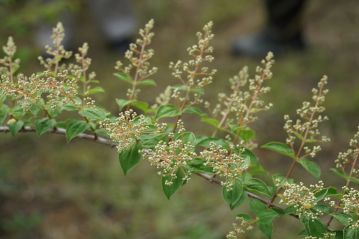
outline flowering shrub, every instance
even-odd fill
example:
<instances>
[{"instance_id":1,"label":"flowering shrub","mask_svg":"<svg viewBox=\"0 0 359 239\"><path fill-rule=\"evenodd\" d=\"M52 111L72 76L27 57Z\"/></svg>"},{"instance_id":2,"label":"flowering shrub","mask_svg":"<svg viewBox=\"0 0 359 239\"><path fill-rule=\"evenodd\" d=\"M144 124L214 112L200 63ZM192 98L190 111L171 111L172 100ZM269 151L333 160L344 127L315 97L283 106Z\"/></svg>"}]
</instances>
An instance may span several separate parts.
<instances>
[{"instance_id":1,"label":"flowering shrub","mask_svg":"<svg viewBox=\"0 0 359 239\"><path fill-rule=\"evenodd\" d=\"M52 46L46 46L47 58L38 58L45 70L28 75L18 72L21 63L16 57L16 46L11 36L3 48L5 55L0 61L0 132L13 134L35 132L39 135L47 133L63 134L69 142L76 138L90 140L117 148L121 166L125 174L143 159L158 170L164 192L168 199L196 175L222 187L224 200L232 210L245 202L249 204L250 214L237 214L232 231L228 233L227 238L239 238L257 226L267 237L271 238L273 220L282 217L294 217L303 224L302 238L338 238L359 239L359 191L354 187L359 184L357 164L359 153L359 132L350 140L349 149L339 154L334 163L333 173L344 180L342 189L328 186L320 180L321 170L314 159L321 149L320 145L330 140L319 131L320 125L328 118L324 115L327 77L323 77L312 91L311 101L304 101L302 107L297 110L297 119L284 115L284 128L288 138L282 142L269 142L260 147L290 158L292 162L285 175L273 174L272 181L264 181L262 176L265 171L252 151L256 148L255 133L251 127L261 112L269 110L273 104L265 102L263 96L271 90L265 83L272 78L273 54L269 53L257 68L254 76L250 76L246 66L229 81L231 90L229 94L219 93L217 104L213 107L204 100L205 88L211 83L216 71L209 66L213 60L211 42L213 38L211 22L205 25L202 32L197 33L197 43L187 49L190 60L180 60L170 64L173 77L178 80L178 84L169 86L158 96L154 105L140 100L141 88L157 84L152 78L158 69L149 63L155 52L149 47L154 36L152 30L155 23L151 20L139 31L140 36L124 55L129 63L116 62L115 77L129 86L126 98L116 99L121 113L117 117L95 103L93 96L104 91L98 84L95 73L90 72L91 59L86 56L89 48L85 42L75 55L74 61L70 61L72 53L63 48L64 30L60 23L53 29ZM186 123L182 119L184 114L191 114L214 130L211 135L201 135L186 129ZM314 185L306 185L293 179L293 172L297 166L302 167L319 182ZM68 110L76 114L69 118Z\"/></svg>"}]
</instances>

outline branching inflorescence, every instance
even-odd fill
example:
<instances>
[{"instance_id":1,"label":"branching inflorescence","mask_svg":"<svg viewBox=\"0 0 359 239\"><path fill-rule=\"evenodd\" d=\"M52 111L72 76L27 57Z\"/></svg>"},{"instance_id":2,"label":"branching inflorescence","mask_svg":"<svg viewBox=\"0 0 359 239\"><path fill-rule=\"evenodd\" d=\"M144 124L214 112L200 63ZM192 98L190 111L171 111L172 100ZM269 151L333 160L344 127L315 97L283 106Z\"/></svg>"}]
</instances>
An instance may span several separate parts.
<instances>
[{"instance_id":1,"label":"branching inflorescence","mask_svg":"<svg viewBox=\"0 0 359 239\"><path fill-rule=\"evenodd\" d=\"M359 171L356 167L357 162L358 164L359 152L359 128L358 126L358 131L350 141L349 144L349 148L347 151L339 153L337 159L335 160L336 166L336 168L343 171L343 172L347 171L349 166L349 179L346 186L348 186L351 178L354 177L358 177L359 175Z\"/></svg>"},{"instance_id":2,"label":"branching inflorescence","mask_svg":"<svg viewBox=\"0 0 359 239\"><path fill-rule=\"evenodd\" d=\"M211 42L214 36L212 32L212 22L206 24L201 32L197 33L197 42L187 49L190 60L170 63L173 76L180 84L166 87L153 106L139 99L139 94L144 86L157 86L152 78L158 69L149 63L155 52L149 47L152 41L154 21L150 20L139 33L140 37L131 45L125 55L128 65L117 61L115 76L130 86L124 99L116 99L120 112L117 117L96 104L92 96L105 91L96 85L95 73L90 71L91 60L88 56L89 45L85 42L74 55L61 45L66 33L60 23L54 28L51 46L46 46L47 57L38 58L45 70L28 75L18 73L20 62L16 57L16 46L11 36L3 48L5 55L0 61L0 132L10 132L14 135L21 132L53 133L66 135L67 141L82 138L117 148L122 169L126 173L143 158L157 170L162 179L162 185L165 195L169 198L195 174L222 187L225 200L232 210L245 202L249 202L250 214L238 214L232 230L226 237L232 239L241 237L256 226L270 239L272 232L274 218L289 216L296 217L305 228L301 234L305 238L342 238L357 239L359 234L359 192L353 185L359 184L357 164L359 153L359 133L354 134L347 151L340 153L335 161L335 174L345 179L343 188L326 187L320 179L320 168L313 160L321 149L320 144L329 140L320 133L320 124L328 118L324 115L327 77L323 77L312 91L312 100L304 103L297 111L298 119L293 120L286 114L284 129L287 134L286 142L269 142L261 147L291 158L292 162L286 174L273 174L273 183L267 180L265 171L252 151L255 147L255 134L252 127L261 112L269 110L273 105L265 101L264 97L271 89L265 84L272 78L273 54L269 53L257 68L253 79L246 66L230 80L230 93L219 93L218 102L212 111L204 100L204 89L213 81L216 70L210 68L210 63L214 60ZM200 122L215 128L210 136L203 136L185 129L184 114L191 114L200 118ZM295 182L292 176L297 163L317 179L318 183L307 186L301 182ZM67 110L78 114L67 119ZM334 219L337 223L334 231L331 223ZM326 225L322 222L326 217L330 218Z\"/></svg>"},{"instance_id":3,"label":"branching inflorescence","mask_svg":"<svg viewBox=\"0 0 359 239\"><path fill-rule=\"evenodd\" d=\"M284 186L284 192L280 196L281 202L293 207L295 210L297 215L301 218L305 217L313 219L317 219L318 217L322 215L322 212L313 210L313 209L318 203L315 193L320 192L324 187L323 182L319 180L318 184L312 185L308 187L301 182L299 184L291 183L286 183Z\"/></svg>"},{"instance_id":4,"label":"branching inflorescence","mask_svg":"<svg viewBox=\"0 0 359 239\"><path fill-rule=\"evenodd\" d=\"M272 107L272 103L267 103L263 100L263 96L270 91L270 87L264 85L266 81L272 79L272 74L271 69L274 62L272 53L269 53L262 62L263 66L258 66L256 69L256 74L253 79L249 78L248 67L244 67L237 75L230 79L231 89L231 94L229 95L222 93L218 95L219 102L214 109L214 113L222 115L221 126L226 123L230 125L237 125L241 127L247 126L257 119L257 114L262 111L268 110ZM243 88L248 85L248 90Z\"/></svg>"},{"instance_id":5,"label":"branching inflorescence","mask_svg":"<svg viewBox=\"0 0 359 239\"><path fill-rule=\"evenodd\" d=\"M322 114L325 110L325 107L323 105L325 101L325 97L328 92L329 91L325 88L327 84L327 76L323 76L318 84L318 88L312 88L312 102L306 101L303 102L302 107L297 110L297 114L299 117L293 124L293 120L290 119L289 115L284 115L285 122L284 129L288 136L286 142L296 153L296 157L310 157L314 158L321 149L318 143L328 142L329 138L325 136L322 136L319 130L319 126L324 120L328 120L327 116L323 116ZM299 141L298 145L296 145L296 141Z\"/></svg>"},{"instance_id":6,"label":"branching inflorescence","mask_svg":"<svg viewBox=\"0 0 359 239\"><path fill-rule=\"evenodd\" d=\"M151 165L155 167L159 170L158 175L165 177L165 185L171 186L177 178L178 173L181 173L181 179L184 183L189 180L191 175L190 171L186 170L190 161L197 156L194 150L194 146L190 144L184 142L180 139L172 140L167 143L162 141L157 144L154 149L148 149L143 151L143 156L149 161Z\"/></svg>"},{"instance_id":7,"label":"branching inflorescence","mask_svg":"<svg viewBox=\"0 0 359 239\"><path fill-rule=\"evenodd\" d=\"M220 183L225 187L230 191L235 183L243 174L248 168L250 163L246 158L236 151L236 150L232 144L231 149L227 150L222 146L211 143L208 148L201 152L201 156L205 161L204 165L211 167L217 176L223 178L223 181ZM243 148L238 150L243 150Z\"/></svg>"},{"instance_id":8,"label":"branching inflorescence","mask_svg":"<svg viewBox=\"0 0 359 239\"><path fill-rule=\"evenodd\" d=\"M179 102L182 109L188 104L192 105L202 103L203 88L212 83L213 77L216 72L217 71L206 66L207 63L211 63L214 59L213 54L213 48L210 43L214 36L212 33L213 22L210 22L204 26L203 31L197 33L198 42L187 49L188 55L192 58L186 62L179 60L176 62L171 62L169 67L173 70L172 75L182 83L182 85L173 88L173 91L171 97Z\"/></svg>"}]
</instances>

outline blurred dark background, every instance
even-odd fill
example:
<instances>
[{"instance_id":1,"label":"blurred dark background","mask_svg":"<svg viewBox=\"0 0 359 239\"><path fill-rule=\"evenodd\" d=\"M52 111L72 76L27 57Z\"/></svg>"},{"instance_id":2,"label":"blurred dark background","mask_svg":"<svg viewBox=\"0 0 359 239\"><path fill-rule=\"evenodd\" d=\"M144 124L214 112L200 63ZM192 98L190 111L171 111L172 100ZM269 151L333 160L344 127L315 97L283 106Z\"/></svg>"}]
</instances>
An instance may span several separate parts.
<instances>
[{"instance_id":1,"label":"blurred dark background","mask_svg":"<svg viewBox=\"0 0 359 239\"><path fill-rule=\"evenodd\" d=\"M160 179L147 163L143 162L125 177L120 168L115 151L101 145L78 141L67 144L62 136L49 135L39 138L34 135L22 135L15 138L0 134L0 238L147 238L197 238L209 239L223 238L229 230L236 214L246 207L230 211L223 201L220 189L195 177L168 202L161 190ZM341 181L329 172L338 151L345 149L347 142L359 122L359 1L316 0L308 1L304 13L304 31L309 47L304 51L290 52L276 59L273 78L269 84L273 88L267 99L275 104L271 111L263 114L255 126L259 145L270 140L284 140L282 115L286 113L293 114L303 100L310 96L310 90L323 74L328 74L330 91L327 102L327 113L330 119L323 127L323 132L332 138L331 144L326 146L317 159L323 170L323 179L328 184L342 185ZM209 88L207 98L213 102L218 92L228 92L228 78L237 73L242 66L249 65L252 73L260 60L249 57L232 57L230 51L232 42L236 38L261 29L265 20L263 2L259 0L174 0L132 0L133 8L139 28L152 17L156 22L153 46L156 52L152 63L160 68L155 78L159 82L158 87L144 91L142 99L153 102L157 94L163 91L166 85L174 82L168 68L169 61L186 58L186 48L195 42L194 34L210 19L215 22L215 67L219 70L213 84ZM34 36L39 24L47 23L53 25L60 19L64 11L70 12L74 19L73 47L85 41L90 44L90 55L93 59L93 68L107 93L98 97L97 102L116 113L117 108L114 99L125 96L126 88L112 76L115 61L122 58L119 52L108 49L105 38L101 35L86 0L53 0L50 5L37 0L0 0L0 44L4 45L8 36L12 34L18 46L18 55L22 61L22 72L30 73L41 69L36 60L42 49L35 49ZM258 149L256 153L269 172L285 172L289 160L281 158ZM277 220L273 238L296 238L300 228L292 218L285 222ZM309 176L298 168L295 177L299 180L310 182ZM247 238L263 238L259 231L253 231ZM201 123L194 123L196 127L205 132Z\"/></svg>"}]
</instances>

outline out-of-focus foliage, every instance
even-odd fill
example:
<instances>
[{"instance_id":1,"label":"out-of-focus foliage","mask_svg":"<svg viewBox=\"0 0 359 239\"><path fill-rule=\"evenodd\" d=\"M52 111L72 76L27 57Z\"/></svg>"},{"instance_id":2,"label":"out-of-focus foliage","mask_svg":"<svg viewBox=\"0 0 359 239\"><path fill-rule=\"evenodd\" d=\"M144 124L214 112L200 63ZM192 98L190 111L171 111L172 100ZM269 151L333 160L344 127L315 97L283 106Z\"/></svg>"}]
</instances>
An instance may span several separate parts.
<instances>
[{"instance_id":1,"label":"out-of-focus foliage","mask_svg":"<svg viewBox=\"0 0 359 239\"><path fill-rule=\"evenodd\" d=\"M3 0L0 4L0 18L2 23L0 27L0 31L10 32L13 34L25 34L38 23L43 22L55 23L58 19L59 15L65 11L75 12L79 8L80 4L80 0L54 0L50 1L38 0Z\"/></svg>"}]
</instances>

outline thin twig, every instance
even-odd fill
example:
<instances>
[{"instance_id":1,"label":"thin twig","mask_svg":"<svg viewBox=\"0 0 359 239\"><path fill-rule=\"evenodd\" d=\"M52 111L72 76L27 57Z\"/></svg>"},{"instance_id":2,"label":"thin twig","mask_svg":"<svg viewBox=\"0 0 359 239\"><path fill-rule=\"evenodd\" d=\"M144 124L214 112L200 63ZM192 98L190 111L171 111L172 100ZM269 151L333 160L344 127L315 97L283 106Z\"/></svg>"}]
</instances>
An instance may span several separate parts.
<instances>
[{"instance_id":1,"label":"thin twig","mask_svg":"<svg viewBox=\"0 0 359 239\"><path fill-rule=\"evenodd\" d=\"M110 139L102 137L100 137L94 134L80 133L80 134L76 136L76 138L89 140L102 144L108 145L112 147L116 147L116 146ZM49 132L49 133L62 135L66 135L66 130L62 128L53 128L55 129ZM25 133L32 133L37 131L35 129L28 126L24 126L20 131L20 132ZM5 133L11 132L8 126L0 126L0 132Z\"/></svg>"}]
</instances>

